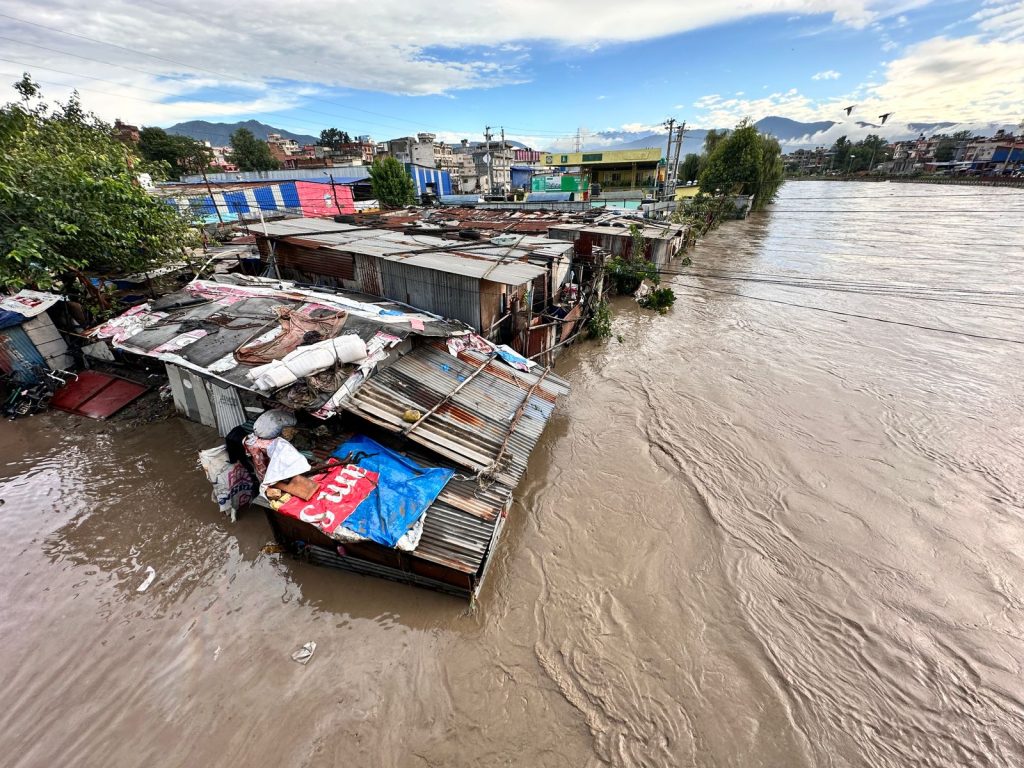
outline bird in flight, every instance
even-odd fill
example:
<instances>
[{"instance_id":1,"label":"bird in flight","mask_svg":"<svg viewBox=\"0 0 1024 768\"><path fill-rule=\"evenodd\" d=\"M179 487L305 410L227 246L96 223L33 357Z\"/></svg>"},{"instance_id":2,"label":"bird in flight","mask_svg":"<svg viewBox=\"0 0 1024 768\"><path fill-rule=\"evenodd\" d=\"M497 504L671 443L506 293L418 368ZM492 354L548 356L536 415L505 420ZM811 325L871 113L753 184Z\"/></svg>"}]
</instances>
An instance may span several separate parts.
<instances>
[{"instance_id":1,"label":"bird in flight","mask_svg":"<svg viewBox=\"0 0 1024 768\"><path fill-rule=\"evenodd\" d=\"M851 105L844 108L845 113L846 112L847 116L851 116L852 110L857 106L855 105Z\"/></svg>"},{"instance_id":2,"label":"bird in flight","mask_svg":"<svg viewBox=\"0 0 1024 768\"><path fill-rule=\"evenodd\" d=\"M890 112L891 113L886 113L879 116L881 120L881 124L884 125L887 119L894 113Z\"/></svg>"}]
</instances>

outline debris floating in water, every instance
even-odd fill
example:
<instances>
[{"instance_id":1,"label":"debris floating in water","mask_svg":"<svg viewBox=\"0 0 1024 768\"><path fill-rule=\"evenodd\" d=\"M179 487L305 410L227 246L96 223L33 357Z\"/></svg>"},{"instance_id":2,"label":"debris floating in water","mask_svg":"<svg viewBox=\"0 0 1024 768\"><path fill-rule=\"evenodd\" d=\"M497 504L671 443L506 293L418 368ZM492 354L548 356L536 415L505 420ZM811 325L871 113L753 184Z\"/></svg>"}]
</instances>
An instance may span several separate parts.
<instances>
[{"instance_id":1,"label":"debris floating in water","mask_svg":"<svg viewBox=\"0 0 1024 768\"><path fill-rule=\"evenodd\" d=\"M316 649L316 645L315 641L310 641L305 644L299 649L291 655L292 660L304 665L310 661Z\"/></svg>"},{"instance_id":2,"label":"debris floating in water","mask_svg":"<svg viewBox=\"0 0 1024 768\"><path fill-rule=\"evenodd\" d=\"M137 592L141 593L146 591L152 584L156 577L156 570L151 566L147 566L146 570L147 576L143 583L137 588Z\"/></svg>"}]
</instances>

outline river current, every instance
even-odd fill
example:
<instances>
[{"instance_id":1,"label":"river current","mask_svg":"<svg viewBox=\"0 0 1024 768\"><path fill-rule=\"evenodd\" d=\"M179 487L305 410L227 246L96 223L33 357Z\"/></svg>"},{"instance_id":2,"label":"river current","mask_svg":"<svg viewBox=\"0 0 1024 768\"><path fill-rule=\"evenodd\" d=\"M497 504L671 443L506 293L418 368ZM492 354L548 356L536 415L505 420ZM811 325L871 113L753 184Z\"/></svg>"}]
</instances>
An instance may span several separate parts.
<instances>
[{"instance_id":1,"label":"river current","mask_svg":"<svg viewBox=\"0 0 1024 768\"><path fill-rule=\"evenodd\" d=\"M555 366L574 386L537 447L477 608L442 595L308 565L264 549L272 537L263 515L251 513L232 525L212 504L195 452L218 441L213 431L177 418L132 430L55 413L0 424L0 515L5 533L0 569L0 752L4 766L589 766L1024 766L1024 248L1020 236L1024 191L915 184L790 182L769 210L714 231L665 277L679 298L665 317L615 299L614 338L569 348ZM305 668L288 657L310 639L318 650ZM149 591L136 593L148 565L159 575Z\"/></svg>"}]
</instances>

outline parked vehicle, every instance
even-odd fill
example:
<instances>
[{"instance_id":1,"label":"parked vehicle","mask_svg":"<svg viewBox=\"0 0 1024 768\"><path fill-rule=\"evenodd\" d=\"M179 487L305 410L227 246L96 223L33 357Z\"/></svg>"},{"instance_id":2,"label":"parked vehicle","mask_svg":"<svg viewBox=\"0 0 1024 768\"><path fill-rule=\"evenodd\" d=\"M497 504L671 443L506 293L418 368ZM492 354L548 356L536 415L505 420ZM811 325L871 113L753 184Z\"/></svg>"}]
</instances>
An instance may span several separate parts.
<instances>
[{"instance_id":1,"label":"parked vehicle","mask_svg":"<svg viewBox=\"0 0 1024 768\"><path fill-rule=\"evenodd\" d=\"M48 408L53 395L70 380L79 378L77 374L63 370L53 370L38 366L32 369L31 375L23 379L12 375L4 377L5 395L2 408L3 415L12 420L44 411Z\"/></svg>"}]
</instances>

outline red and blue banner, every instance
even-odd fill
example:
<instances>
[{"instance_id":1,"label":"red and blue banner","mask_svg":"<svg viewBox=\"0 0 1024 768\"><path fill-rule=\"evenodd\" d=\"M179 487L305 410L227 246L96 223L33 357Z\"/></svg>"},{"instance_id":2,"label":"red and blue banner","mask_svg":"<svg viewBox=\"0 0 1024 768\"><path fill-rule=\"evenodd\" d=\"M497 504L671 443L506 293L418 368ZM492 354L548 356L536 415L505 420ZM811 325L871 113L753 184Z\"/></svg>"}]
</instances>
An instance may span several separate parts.
<instances>
[{"instance_id":1,"label":"red and blue banner","mask_svg":"<svg viewBox=\"0 0 1024 768\"><path fill-rule=\"evenodd\" d=\"M332 455L340 462L315 479L320 489L308 502L294 497L280 508L280 512L315 525L329 535L334 534L339 527L387 547L394 547L400 538L416 523L435 500L454 473L448 468L424 467L360 434L343 443Z\"/></svg>"}]
</instances>

